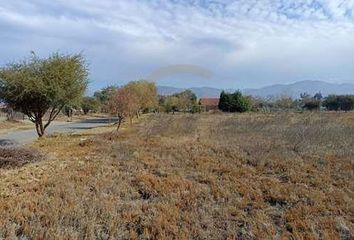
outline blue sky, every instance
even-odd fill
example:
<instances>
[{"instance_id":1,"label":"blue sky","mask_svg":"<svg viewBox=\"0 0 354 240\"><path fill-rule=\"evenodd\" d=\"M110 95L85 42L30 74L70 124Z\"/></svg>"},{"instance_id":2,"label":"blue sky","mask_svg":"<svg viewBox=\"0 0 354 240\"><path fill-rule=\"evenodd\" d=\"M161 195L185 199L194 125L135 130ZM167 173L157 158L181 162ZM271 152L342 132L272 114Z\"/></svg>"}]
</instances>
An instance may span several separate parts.
<instances>
[{"instance_id":1,"label":"blue sky","mask_svg":"<svg viewBox=\"0 0 354 240\"><path fill-rule=\"evenodd\" d=\"M75 53L83 51L90 65L90 92L110 84L121 85L128 81L145 78L162 68L171 69L171 66L190 66L190 70L179 67L159 79L158 84L180 87L207 86L223 88L255 88L278 83L287 83L304 80L321 80L331 82L345 82L354 83L354 0L213 0L103 0L99 1L89 0L33 0L29 1L17 0L0 0L0 65L28 56L31 50L42 56L58 50L64 53ZM203 69L209 74L202 74Z\"/></svg>"}]
</instances>

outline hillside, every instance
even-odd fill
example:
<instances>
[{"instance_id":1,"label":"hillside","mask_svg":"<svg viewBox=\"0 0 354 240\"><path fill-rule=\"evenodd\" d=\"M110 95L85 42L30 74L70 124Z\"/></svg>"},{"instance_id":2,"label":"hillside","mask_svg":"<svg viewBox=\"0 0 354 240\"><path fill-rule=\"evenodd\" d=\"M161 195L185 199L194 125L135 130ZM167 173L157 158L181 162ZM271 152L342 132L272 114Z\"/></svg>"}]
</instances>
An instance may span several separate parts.
<instances>
[{"instance_id":1,"label":"hillside","mask_svg":"<svg viewBox=\"0 0 354 240\"><path fill-rule=\"evenodd\" d=\"M331 83L320 81L303 81L290 84L281 84L269 86L263 88L257 89L245 89L243 93L254 96L266 97L271 96L280 96L284 95L296 98L300 96L300 94L305 92L309 94L313 95L318 92L322 92L322 95L326 96L330 94L338 94L336 95L345 94L354 94L354 84L341 84Z\"/></svg>"}]
</instances>

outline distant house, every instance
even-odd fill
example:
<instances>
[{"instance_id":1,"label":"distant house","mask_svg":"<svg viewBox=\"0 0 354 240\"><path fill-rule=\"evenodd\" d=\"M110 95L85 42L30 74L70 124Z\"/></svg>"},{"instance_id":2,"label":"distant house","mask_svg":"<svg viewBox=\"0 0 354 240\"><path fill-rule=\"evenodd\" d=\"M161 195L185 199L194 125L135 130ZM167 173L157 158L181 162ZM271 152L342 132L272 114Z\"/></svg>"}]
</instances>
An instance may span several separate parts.
<instances>
[{"instance_id":1,"label":"distant house","mask_svg":"<svg viewBox=\"0 0 354 240\"><path fill-rule=\"evenodd\" d=\"M199 102L203 109L206 111L218 110L219 98L201 98Z\"/></svg>"}]
</instances>

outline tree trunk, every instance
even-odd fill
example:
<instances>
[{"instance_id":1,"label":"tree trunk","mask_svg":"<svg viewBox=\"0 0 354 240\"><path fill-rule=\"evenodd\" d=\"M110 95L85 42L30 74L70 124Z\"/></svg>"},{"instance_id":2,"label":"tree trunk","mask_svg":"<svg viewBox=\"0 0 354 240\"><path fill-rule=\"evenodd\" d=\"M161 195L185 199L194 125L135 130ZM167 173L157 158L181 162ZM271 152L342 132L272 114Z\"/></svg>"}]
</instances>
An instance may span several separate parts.
<instances>
[{"instance_id":1,"label":"tree trunk","mask_svg":"<svg viewBox=\"0 0 354 240\"><path fill-rule=\"evenodd\" d=\"M14 110L12 108L8 108L7 111L7 120L10 121L14 120Z\"/></svg>"},{"instance_id":2,"label":"tree trunk","mask_svg":"<svg viewBox=\"0 0 354 240\"><path fill-rule=\"evenodd\" d=\"M123 118L122 117L118 117L117 128L116 127L117 133L121 125Z\"/></svg>"},{"instance_id":3,"label":"tree trunk","mask_svg":"<svg viewBox=\"0 0 354 240\"><path fill-rule=\"evenodd\" d=\"M42 137L44 135L43 130L43 125L41 126L42 125L38 122L35 123L37 133L39 137Z\"/></svg>"},{"instance_id":4,"label":"tree trunk","mask_svg":"<svg viewBox=\"0 0 354 240\"><path fill-rule=\"evenodd\" d=\"M45 133L45 129L43 125L43 122L41 117L38 117L35 121L36 130L39 137L43 137L44 133Z\"/></svg>"}]
</instances>

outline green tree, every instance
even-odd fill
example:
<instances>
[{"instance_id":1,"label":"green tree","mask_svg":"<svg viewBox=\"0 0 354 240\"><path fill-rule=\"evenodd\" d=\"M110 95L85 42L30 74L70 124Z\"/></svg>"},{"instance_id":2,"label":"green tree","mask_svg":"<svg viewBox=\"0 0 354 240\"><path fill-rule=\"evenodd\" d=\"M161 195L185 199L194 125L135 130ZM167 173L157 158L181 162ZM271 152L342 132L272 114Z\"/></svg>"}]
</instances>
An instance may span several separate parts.
<instances>
[{"instance_id":1,"label":"green tree","mask_svg":"<svg viewBox=\"0 0 354 240\"><path fill-rule=\"evenodd\" d=\"M326 97L323 103L323 106L326 107L327 110L332 111L336 111L340 110L340 104L336 95L330 95Z\"/></svg>"},{"instance_id":2,"label":"green tree","mask_svg":"<svg viewBox=\"0 0 354 240\"><path fill-rule=\"evenodd\" d=\"M173 95L178 99L177 102L177 107L179 111L185 111L183 112L190 111L188 112L192 111L193 105L194 107L197 103L197 96L190 90L186 90L184 91Z\"/></svg>"},{"instance_id":3,"label":"green tree","mask_svg":"<svg viewBox=\"0 0 354 240\"><path fill-rule=\"evenodd\" d=\"M218 108L222 111L226 112L230 112L231 108L231 101L230 94L226 93L224 92L226 91L222 91L220 95L220 98Z\"/></svg>"},{"instance_id":4,"label":"green tree","mask_svg":"<svg viewBox=\"0 0 354 240\"><path fill-rule=\"evenodd\" d=\"M117 87L115 86L108 86L104 88L95 92L94 93L94 97L96 100L98 104L98 110L102 112L109 112L109 103L110 99L117 89Z\"/></svg>"},{"instance_id":5,"label":"green tree","mask_svg":"<svg viewBox=\"0 0 354 240\"><path fill-rule=\"evenodd\" d=\"M225 93L223 90L220 95L219 105L219 109L225 112L245 112L250 110L251 108L251 102L249 97L243 96L241 92L239 91L234 92L236 93Z\"/></svg>"},{"instance_id":6,"label":"green tree","mask_svg":"<svg viewBox=\"0 0 354 240\"><path fill-rule=\"evenodd\" d=\"M173 114L178 111L178 97L174 96L167 96L164 101L163 106L166 113L168 113L172 112Z\"/></svg>"},{"instance_id":7,"label":"green tree","mask_svg":"<svg viewBox=\"0 0 354 240\"><path fill-rule=\"evenodd\" d=\"M104 88L103 88L100 90L94 92L94 98L96 98L96 100L102 104L106 104L109 101L112 94L117 88L116 86L108 86Z\"/></svg>"},{"instance_id":8,"label":"green tree","mask_svg":"<svg viewBox=\"0 0 354 240\"><path fill-rule=\"evenodd\" d=\"M160 96L159 103L162 109L167 113L180 111L189 112L199 112L198 108L200 108L197 103L197 96L190 90L185 90L185 91L173 94L174 95L166 96Z\"/></svg>"},{"instance_id":9,"label":"green tree","mask_svg":"<svg viewBox=\"0 0 354 240\"><path fill-rule=\"evenodd\" d=\"M57 53L52 54L47 58L39 58L33 52L31 56L28 60L10 64L0 69L0 98L5 100L14 110L22 112L28 116L30 120L34 123L39 137L43 136L47 127L58 115L65 105L70 105L79 102L87 87L88 81L88 73L87 66L83 57L81 54L69 55L64 55ZM43 123L43 117L47 112L49 115L47 122Z\"/></svg>"},{"instance_id":10,"label":"green tree","mask_svg":"<svg viewBox=\"0 0 354 240\"><path fill-rule=\"evenodd\" d=\"M323 103L323 106L327 108L327 110L332 111L349 111L354 110L354 96L350 95L328 95L330 96L326 97Z\"/></svg>"},{"instance_id":11,"label":"green tree","mask_svg":"<svg viewBox=\"0 0 354 240\"><path fill-rule=\"evenodd\" d=\"M85 115L91 111L96 111L98 107L98 103L96 99L93 97L92 97L87 96L83 98L81 102L81 107Z\"/></svg>"}]
</instances>

